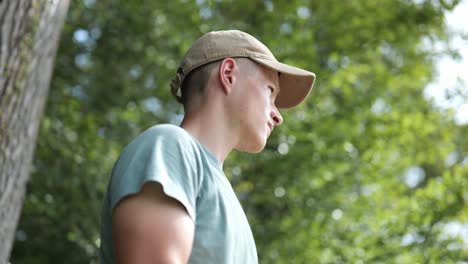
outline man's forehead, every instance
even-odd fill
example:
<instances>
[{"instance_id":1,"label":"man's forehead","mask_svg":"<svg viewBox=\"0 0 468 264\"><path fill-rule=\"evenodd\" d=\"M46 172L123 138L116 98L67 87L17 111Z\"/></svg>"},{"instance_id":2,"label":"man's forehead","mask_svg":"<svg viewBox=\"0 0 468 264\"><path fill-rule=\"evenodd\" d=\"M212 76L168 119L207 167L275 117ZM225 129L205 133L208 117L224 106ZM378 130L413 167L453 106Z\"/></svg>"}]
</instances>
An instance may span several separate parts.
<instances>
[{"instance_id":1,"label":"man's forehead","mask_svg":"<svg viewBox=\"0 0 468 264\"><path fill-rule=\"evenodd\" d=\"M263 65L248 58L236 58L236 61L244 65L241 67L246 67L251 68L246 72L249 72L249 70L253 71L257 73L261 73L262 77L275 86L275 88L279 90L280 89L279 82L279 78L281 73L277 71L267 67Z\"/></svg>"}]
</instances>

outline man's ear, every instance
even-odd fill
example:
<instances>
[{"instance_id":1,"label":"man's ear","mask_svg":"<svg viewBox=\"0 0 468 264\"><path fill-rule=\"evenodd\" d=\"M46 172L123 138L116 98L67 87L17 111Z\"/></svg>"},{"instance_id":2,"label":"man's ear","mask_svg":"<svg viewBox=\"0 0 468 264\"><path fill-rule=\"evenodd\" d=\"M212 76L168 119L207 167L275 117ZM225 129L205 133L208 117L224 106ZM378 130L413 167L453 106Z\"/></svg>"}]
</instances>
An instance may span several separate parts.
<instances>
[{"instance_id":1,"label":"man's ear","mask_svg":"<svg viewBox=\"0 0 468 264\"><path fill-rule=\"evenodd\" d=\"M221 86L223 92L227 94L231 93L233 87L236 80L236 73L238 70L238 66L236 62L233 58L226 58L220 63L219 70L219 78Z\"/></svg>"}]
</instances>

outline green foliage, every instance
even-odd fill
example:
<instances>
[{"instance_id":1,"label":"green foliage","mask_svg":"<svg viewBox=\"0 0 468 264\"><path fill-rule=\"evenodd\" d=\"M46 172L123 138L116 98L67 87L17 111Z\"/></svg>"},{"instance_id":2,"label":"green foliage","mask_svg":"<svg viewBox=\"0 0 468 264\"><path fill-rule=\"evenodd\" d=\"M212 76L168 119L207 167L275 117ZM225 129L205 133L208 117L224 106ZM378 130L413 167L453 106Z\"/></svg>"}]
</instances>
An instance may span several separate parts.
<instances>
[{"instance_id":1,"label":"green foliage","mask_svg":"<svg viewBox=\"0 0 468 264\"><path fill-rule=\"evenodd\" d=\"M62 36L46 113L41 125L32 177L30 181L11 261L15 263L97 263L100 206L112 165L125 144L147 127L162 122L178 123L182 108L170 97L169 82L175 72L178 61L194 40L207 31L234 28L249 32L268 44L278 59L317 72L318 79L310 97L301 107L283 112L285 124L274 132L264 152L259 155L232 153L224 168L235 188L252 224L261 263L457 263L468 260L468 240L449 234L455 225L468 225L468 162L468 125L455 125L452 114L435 108L423 95L423 88L432 81L434 63L437 53L425 44L449 39L444 24L444 12L454 7L447 1L244 1L73 1ZM411 183L419 175L421 180Z\"/></svg>"}]
</instances>

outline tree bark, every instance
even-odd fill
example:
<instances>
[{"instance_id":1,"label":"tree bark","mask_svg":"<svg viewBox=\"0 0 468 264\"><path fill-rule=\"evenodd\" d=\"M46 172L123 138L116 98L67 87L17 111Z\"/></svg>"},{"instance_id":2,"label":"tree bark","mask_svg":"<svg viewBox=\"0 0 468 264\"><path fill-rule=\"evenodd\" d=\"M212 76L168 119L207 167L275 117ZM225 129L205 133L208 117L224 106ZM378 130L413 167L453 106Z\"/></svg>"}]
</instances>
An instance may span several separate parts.
<instances>
[{"instance_id":1,"label":"tree bark","mask_svg":"<svg viewBox=\"0 0 468 264\"><path fill-rule=\"evenodd\" d=\"M70 0L0 0L0 145L0 263L7 263L11 250L15 232L20 213L27 180L28 178L39 125L46 99L59 37Z\"/></svg>"}]
</instances>

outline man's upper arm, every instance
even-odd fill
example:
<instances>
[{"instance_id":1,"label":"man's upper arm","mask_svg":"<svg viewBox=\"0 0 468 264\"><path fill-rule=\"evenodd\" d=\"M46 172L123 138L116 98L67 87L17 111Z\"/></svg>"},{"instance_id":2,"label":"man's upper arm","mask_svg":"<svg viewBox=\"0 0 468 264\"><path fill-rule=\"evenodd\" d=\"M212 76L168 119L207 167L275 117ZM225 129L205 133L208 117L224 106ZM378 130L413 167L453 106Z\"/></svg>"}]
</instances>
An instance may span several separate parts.
<instances>
[{"instance_id":1,"label":"man's upper arm","mask_svg":"<svg viewBox=\"0 0 468 264\"><path fill-rule=\"evenodd\" d=\"M155 182L150 182L145 184L139 193L127 197L120 201L113 212L112 221L112 232L115 258L116 262L121 264L132 263L140 264L147 263L187 263L191 252L195 229L193 221L184 206L176 200L164 194L163 190L160 184Z\"/></svg>"}]
</instances>

